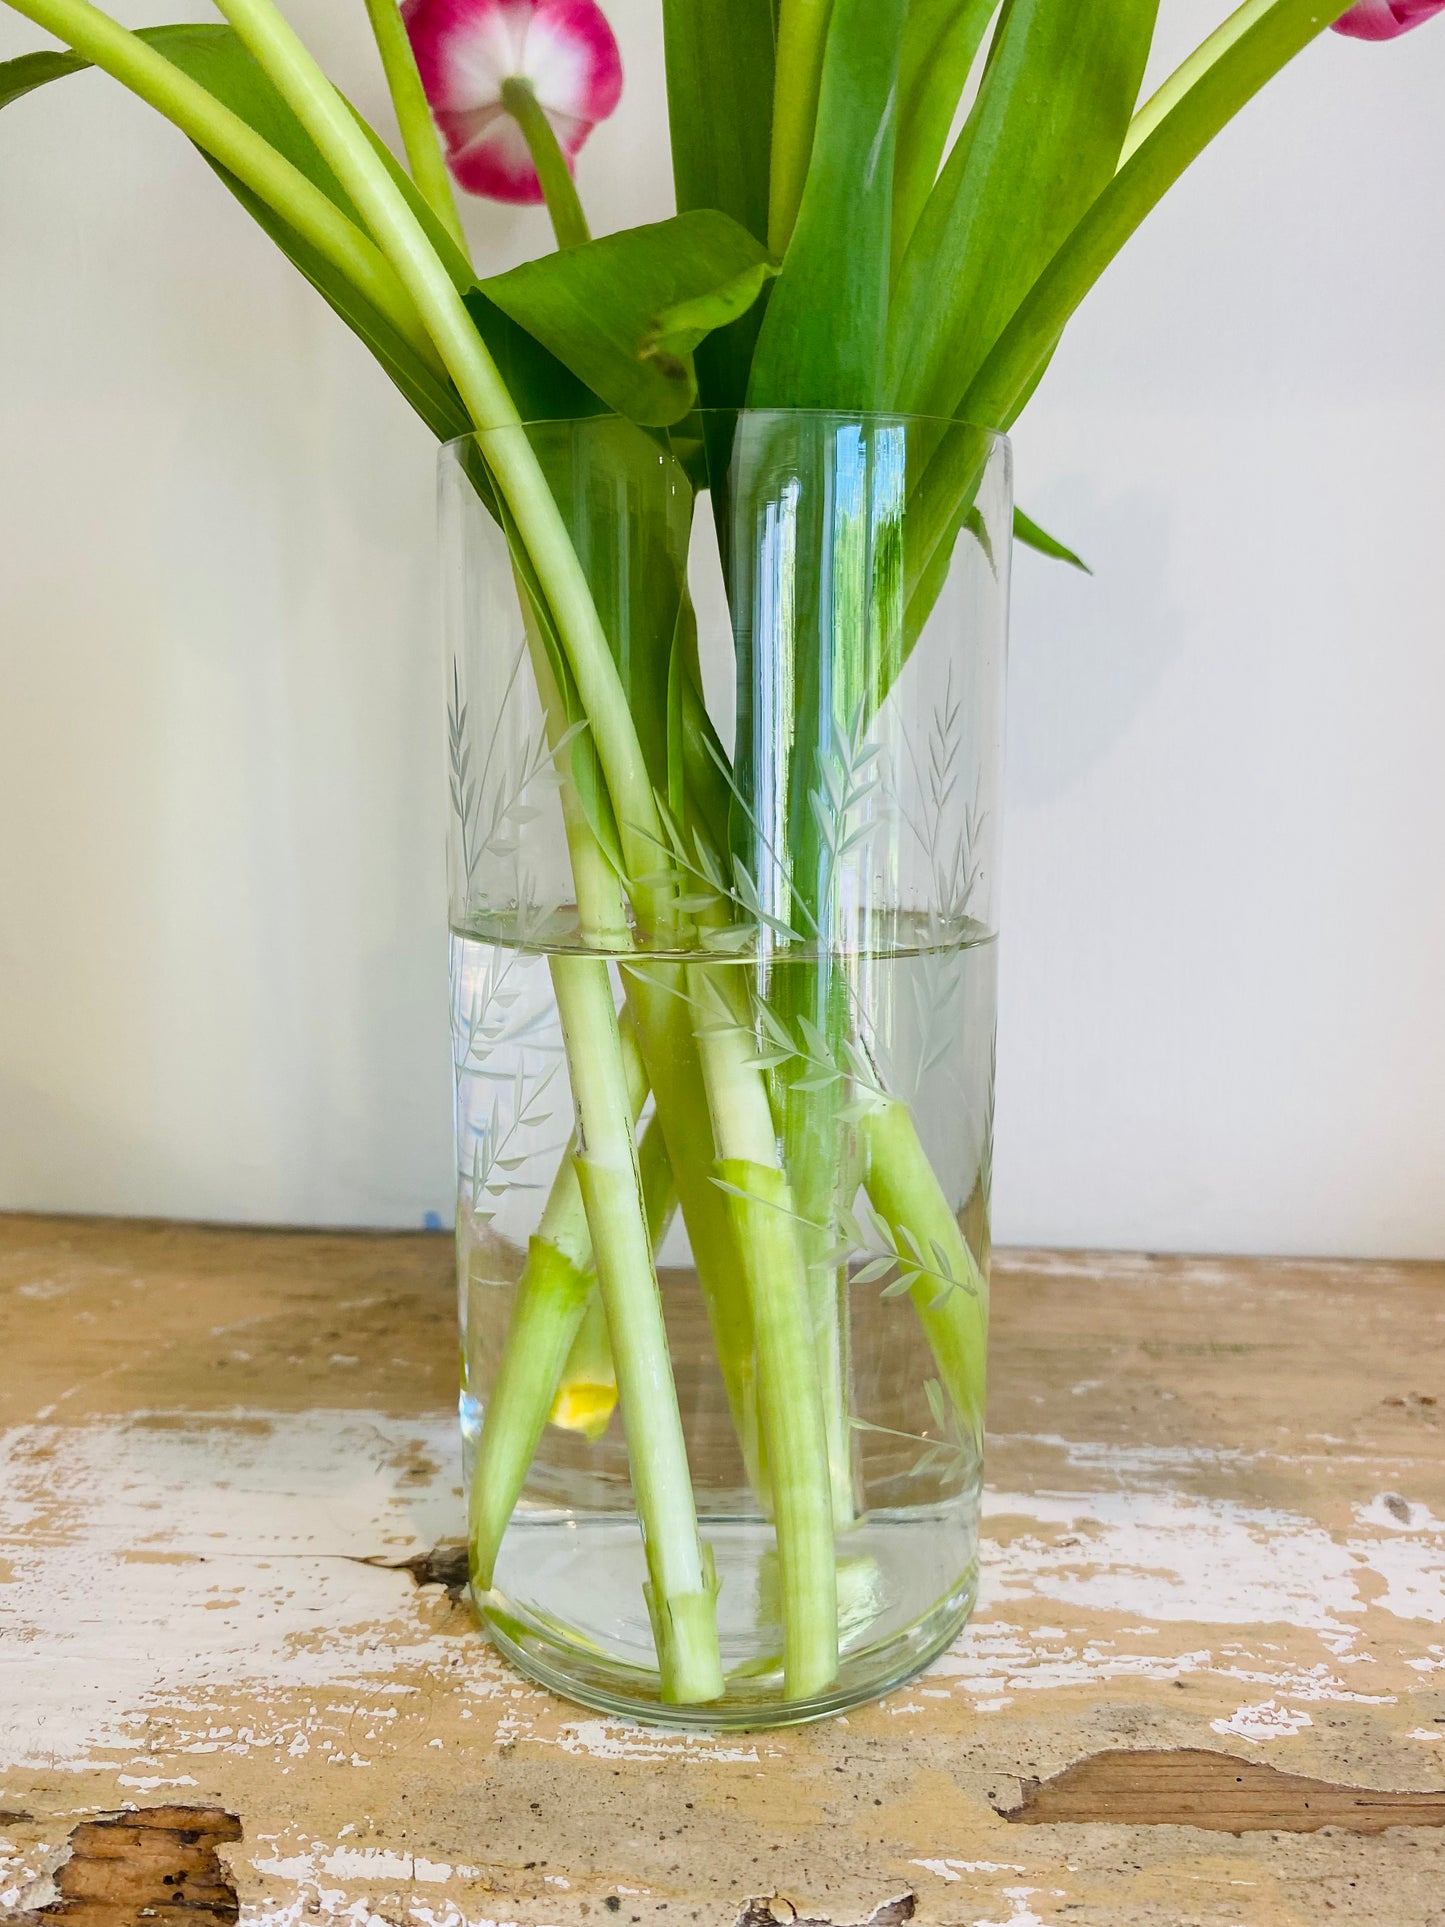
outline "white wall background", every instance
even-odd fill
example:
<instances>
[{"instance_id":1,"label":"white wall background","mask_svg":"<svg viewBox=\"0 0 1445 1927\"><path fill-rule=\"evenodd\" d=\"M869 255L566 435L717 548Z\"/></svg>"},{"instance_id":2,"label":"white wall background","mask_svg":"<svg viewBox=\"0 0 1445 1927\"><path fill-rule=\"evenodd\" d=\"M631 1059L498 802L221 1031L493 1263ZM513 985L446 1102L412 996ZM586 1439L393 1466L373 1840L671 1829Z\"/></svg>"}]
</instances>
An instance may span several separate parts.
<instances>
[{"instance_id":1,"label":"white wall background","mask_svg":"<svg viewBox=\"0 0 1445 1927\"><path fill-rule=\"evenodd\" d=\"M1080 318L1016 441L1021 499L1093 561L1092 581L1022 555L1016 569L997 1170L998 1235L1013 1242L1433 1256L1445 1253L1445 93L1445 21L1383 48L1326 37L1224 136L1139 237ZM181 139L102 77L85 75L0 114L0 1207L406 1226L451 1210L443 875L443 706L432 610L432 447L364 354L240 213ZM608 0L628 69L623 109L586 150L582 186L598 230L670 212L655 0ZM359 0L293 0L292 16L367 112L384 115ZM473 203L467 216L481 263L500 268L544 245L544 217ZM1157 68L1165 71L1216 21L1225 0L1164 0ZM127 22L200 16L201 8L115 0ZM41 43L24 22L0 11L0 58Z\"/></svg>"}]
</instances>

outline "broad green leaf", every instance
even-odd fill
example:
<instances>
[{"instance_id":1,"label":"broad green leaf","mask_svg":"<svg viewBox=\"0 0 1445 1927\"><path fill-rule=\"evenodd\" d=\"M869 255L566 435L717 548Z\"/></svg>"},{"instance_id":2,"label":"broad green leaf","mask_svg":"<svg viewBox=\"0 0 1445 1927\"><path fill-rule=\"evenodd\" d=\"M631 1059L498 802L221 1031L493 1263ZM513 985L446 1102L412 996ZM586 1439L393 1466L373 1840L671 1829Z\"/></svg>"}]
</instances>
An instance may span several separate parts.
<instances>
[{"instance_id":1,"label":"broad green leaf","mask_svg":"<svg viewBox=\"0 0 1445 1927\"><path fill-rule=\"evenodd\" d=\"M895 276L938 172L952 123L980 45L999 0L912 0L904 30L899 69L899 122L895 163L891 248Z\"/></svg>"},{"instance_id":2,"label":"broad green leaf","mask_svg":"<svg viewBox=\"0 0 1445 1927\"><path fill-rule=\"evenodd\" d=\"M1030 287L972 379L960 411L974 419L1004 423L1014 419L1073 312L1145 217L1215 136L1282 67L1348 9L1338 0L1278 0L1273 6L1202 75L1107 184Z\"/></svg>"},{"instance_id":3,"label":"broad green leaf","mask_svg":"<svg viewBox=\"0 0 1445 1927\"><path fill-rule=\"evenodd\" d=\"M1159 0L1107 0L1107 4L1080 4L1080 0L1012 0L996 34L978 99L915 228L901 267L889 317L886 390L888 405L903 411L952 417L985 356L1036 276L1113 174L1138 95Z\"/></svg>"},{"instance_id":4,"label":"broad green leaf","mask_svg":"<svg viewBox=\"0 0 1445 1927\"><path fill-rule=\"evenodd\" d=\"M811 160L796 224L760 330L748 391L750 406L867 409L879 406L887 301L899 48L907 0L836 0L829 29Z\"/></svg>"},{"instance_id":5,"label":"broad green leaf","mask_svg":"<svg viewBox=\"0 0 1445 1927\"><path fill-rule=\"evenodd\" d=\"M774 84L774 24L771 0L662 0L670 131L677 207L681 214L709 207L729 215L764 245L767 237L771 124ZM756 307L700 344L696 358L697 380L704 407L741 407L762 311Z\"/></svg>"},{"instance_id":6,"label":"broad green leaf","mask_svg":"<svg viewBox=\"0 0 1445 1927\"><path fill-rule=\"evenodd\" d=\"M607 404L545 347L490 299L482 283L474 283L463 299L524 422L574 419L607 412Z\"/></svg>"},{"instance_id":7,"label":"broad green leaf","mask_svg":"<svg viewBox=\"0 0 1445 1927\"><path fill-rule=\"evenodd\" d=\"M478 284L486 298L524 328L619 413L645 426L665 426L683 419L697 399L693 371L685 356L667 351L662 337L671 332L700 339L709 312L724 321L737 315L746 300L755 300L772 266L764 248L748 230L719 210L696 210L659 223L634 228L529 262Z\"/></svg>"},{"instance_id":8,"label":"broad green leaf","mask_svg":"<svg viewBox=\"0 0 1445 1927\"><path fill-rule=\"evenodd\" d=\"M1015 507L1013 514L1013 533L1015 540L1050 558L1064 562L1092 576L1093 570L1080 556L1053 537L1023 511Z\"/></svg>"}]
</instances>

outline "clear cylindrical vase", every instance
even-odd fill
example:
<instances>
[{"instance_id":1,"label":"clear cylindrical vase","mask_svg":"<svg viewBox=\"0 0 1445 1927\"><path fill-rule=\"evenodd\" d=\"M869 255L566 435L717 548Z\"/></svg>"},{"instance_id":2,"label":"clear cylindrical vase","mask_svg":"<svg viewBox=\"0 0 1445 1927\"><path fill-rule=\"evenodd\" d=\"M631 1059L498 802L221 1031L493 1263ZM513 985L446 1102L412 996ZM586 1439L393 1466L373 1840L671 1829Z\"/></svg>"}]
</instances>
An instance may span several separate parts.
<instances>
[{"instance_id":1,"label":"clear cylindrical vase","mask_svg":"<svg viewBox=\"0 0 1445 1927\"><path fill-rule=\"evenodd\" d=\"M449 689L451 973L458 1160L457 1245L472 1595L491 1637L524 1673L578 1702L624 1715L704 1728L782 1723L840 1710L891 1688L941 1652L975 1599L984 1402L994 1061L997 851L1011 500L1005 439L961 424L874 414L747 410L695 414L673 430L647 430L608 415L529 426L525 433L587 591L559 613L556 553L529 553L473 440L444 449L441 496Z\"/></svg>"}]
</instances>

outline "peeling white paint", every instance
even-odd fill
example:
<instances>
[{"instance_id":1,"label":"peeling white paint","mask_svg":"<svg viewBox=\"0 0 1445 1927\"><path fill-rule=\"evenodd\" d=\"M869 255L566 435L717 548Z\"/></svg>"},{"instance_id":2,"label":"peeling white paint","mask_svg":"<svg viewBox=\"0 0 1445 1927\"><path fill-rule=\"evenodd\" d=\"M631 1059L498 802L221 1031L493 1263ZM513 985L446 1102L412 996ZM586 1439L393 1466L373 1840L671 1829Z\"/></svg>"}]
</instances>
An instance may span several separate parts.
<instances>
[{"instance_id":1,"label":"peeling white paint","mask_svg":"<svg viewBox=\"0 0 1445 1927\"><path fill-rule=\"evenodd\" d=\"M552 1727L547 1698L520 1684L484 1641L427 1635L409 1576L362 1562L379 1555L398 1560L462 1531L451 1420L400 1421L352 1410L298 1414L141 1415L71 1427L28 1425L0 1438L0 1548L15 1572L5 1598L15 1636L0 1659L0 1765L69 1768L112 1753L136 1790L196 1782L156 1777L138 1741L147 1713L164 1706L174 1725L167 1745L199 1757L271 1750L288 1760L365 1772L398 1715L397 1702L422 1688L504 1705L498 1735L615 1762L684 1759L757 1764L768 1750L752 1740L641 1728L597 1717ZM938 1696L965 1692L979 1712L1002 1710L1017 1693L1208 1673L1254 1690L1252 1704L1385 1703L1388 1691L1365 1692L1373 1659L1364 1632L1370 1615L1434 1626L1445 1624L1445 1530L1426 1505L1387 1490L1357 1509L1345 1535L1293 1512L1179 1491L1182 1473L1249 1462L1245 1453L1103 1446L1041 1436L1089 1490L986 1493L983 1604L973 1623L912 1694L889 1704L896 1717L924 1718ZM288 1688L355 1686L346 1744L283 1699ZM204 1705L237 1688L260 1689L254 1723L239 1730L206 1719ZM1445 1667L1445 1645L1422 1646L1417 1634L1400 1657L1421 1674ZM1287 1660L1257 1629L1291 1628ZM5 1680L24 1655L24 1700ZM1319 1642L1316 1657L1299 1657L1300 1632ZM1030 1623L1041 1604L1051 1624Z\"/></svg>"},{"instance_id":2,"label":"peeling white paint","mask_svg":"<svg viewBox=\"0 0 1445 1927\"><path fill-rule=\"evenodd\" d=\"M907 1864L920 1867L946 1882L957 1884L965 1873L982 1873L1023 1872L1027 1871L1024 1867L1013 1863L995 1863L990 1860L944 1859L914 1859Z\"/></svg>"},{"instance_id":3,"label":"peeling white paint","mask_svg":"<svg viewBox=\"0 0 1445 1927\"><path fill-rule=\"evenodd\" d=\"M1283 1706L1279 1701L1272 1699L1258 1704L1241 1706L1228 1719L1217 1719L1210 1722L1212 1730L1224 1736L1236 1736L1254 1745L1291 1736L1313 1725L1312 1717L1303 1709Z\"/></svg>"},{"instance_id":4,"label":"peeling white paint","mask_svg":"<svg viewBox=\"0 0 1445 1927\"><path fill-rule=\"evenodd\" d=\"M460 1500L454 1490L455 1426L446 1420L396 1421L368 1412L322 1411L299 1414L171 1418L149 1414L79 1426L26 1426L0 1436L0 1547L15 1576L6 1588L7 1638L0 1660L0 1767L66 1769L84 1764L98 1751L131 1750L148 1708L252 1683L272 1689L384 1678L391 1698L399 1662L442 1663L454 1654L456 1643L430 1639L414 1622L411 1576L360 1563L379 1554L401 1559L461 1530ZM268 1731L196 1731L181 1749L201 1754L296 1743L293 1723ZM476 1669L501 1677L502 1664L480 1640L472 1650ZM402 1479L408 1465L445 1467L427 1480ZM5 1683L9 1668L24 1667L24 1692Z\"/></svg>"},{"instance_id":5,"label":"peeling white paint","mask_svg":"<svg viewBox=\"0 0 1445 1927\"><path fill-rule=\"evenodd\" d=\"M637 1761L699 1759L709 1762L758 1763L761 1757L756 1746L731 1741L725 1736L637 1726L625 1721L598 1717L566 1722L555 1736L538 1733L527 1723L512 1720L505 1737L525 1738L533 1744L552 1745L564 1752L602 1759Z\"/></svg>"},{"instance_id":6,"label":"peeling white paint","mask_svg":"<svg viewBox=\"0 0 1445 1927\"><path fill-rule=\"evenodd\" d=\"M1308 1628L1352 1646L1366 1605L1445 1624L1445 1564L1431 1560L1425 1543L1374 1538L1340 1542L1322 1527L1287 1511L1177 1493L1124 1489L1082 1493L985 1493L985 1519L1031 1519L1046 1527L1068 1527L1073 1544L1060 1545L1050 1536L1013 1535L1005 1546L986 1548L987 1594L992 1603L1037 1596L1106 1613L1169 1622L1252 1625L1276 1623ZM1359 1583L1365 1569L1387 1580L1385 1597L1368 1598Z\"/></svg>"},{"instance_id":7,"label":"peeling white paint","mask_svg":"<svg viewBox=\"0 0 1445 1927\"><path fill-rule=\"evenodd\" d=\"M1010 1902L1011 1910L1007 1922L981 1918L972 1923L972 1927L1047 1927L1028 1904L1032 1896L1040 1890L1035 1887L1003 1887L1002 1896Z\"/></svg>"}]
</instances>

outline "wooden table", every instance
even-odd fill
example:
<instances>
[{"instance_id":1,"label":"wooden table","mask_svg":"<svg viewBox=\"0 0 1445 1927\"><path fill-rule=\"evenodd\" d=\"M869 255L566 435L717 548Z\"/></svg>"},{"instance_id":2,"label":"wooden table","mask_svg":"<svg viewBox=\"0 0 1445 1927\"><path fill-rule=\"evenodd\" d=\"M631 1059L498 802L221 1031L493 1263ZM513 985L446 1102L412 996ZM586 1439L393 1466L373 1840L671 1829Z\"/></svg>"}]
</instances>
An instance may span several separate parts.
<instances>
[{"instance_id":1,"label":"wooden table","mask_svg":"<svg viewBox=\"0 0 1445 1927\"><path fill-rule=\"evenodd\" d=\"M1237 1262L1012 1252L999 1258L984 1599L974 1625L925 1677L872 1708L794 1733L697 1738L631 1727L577 1710L518 1680L491 1652L426 1558L460 1533L449 1246L443 1239L270 1233L11 1217L0 1231L0 1914L93 1923L344 1920L356 1923L731 1923L751 1895L846 1923L909 1891L923 1920L980 1927L1445 1923L1445 1267Z\"/></svg>"}]
</instances>

